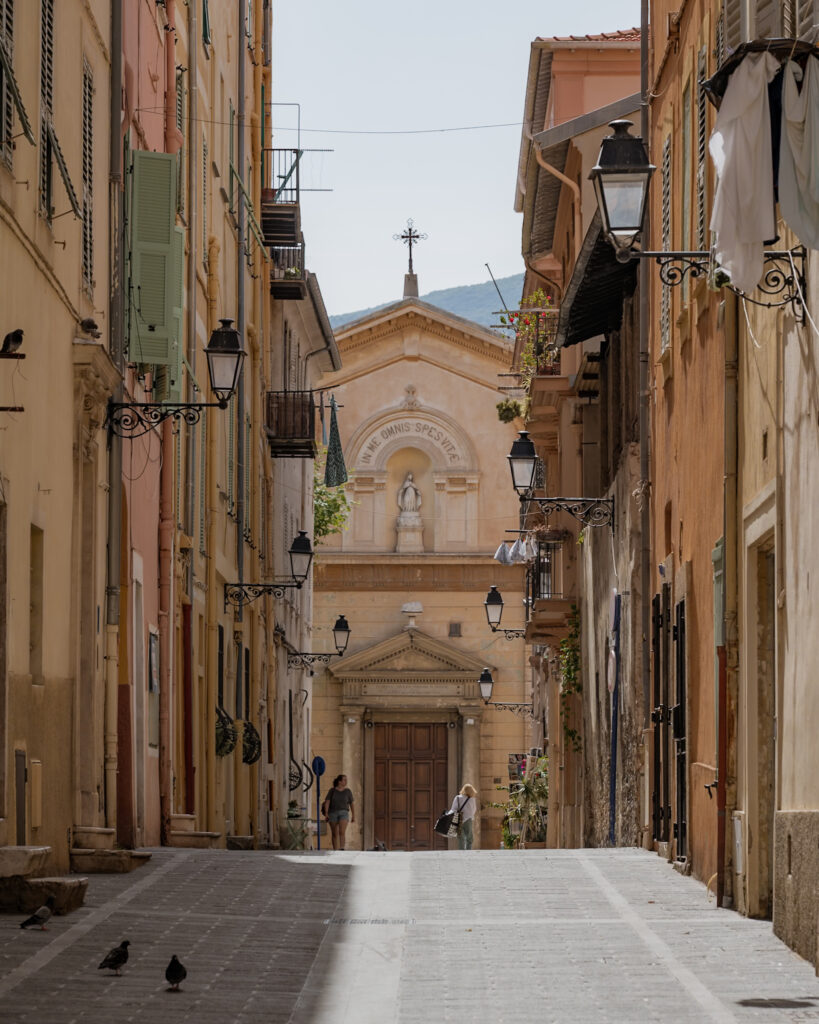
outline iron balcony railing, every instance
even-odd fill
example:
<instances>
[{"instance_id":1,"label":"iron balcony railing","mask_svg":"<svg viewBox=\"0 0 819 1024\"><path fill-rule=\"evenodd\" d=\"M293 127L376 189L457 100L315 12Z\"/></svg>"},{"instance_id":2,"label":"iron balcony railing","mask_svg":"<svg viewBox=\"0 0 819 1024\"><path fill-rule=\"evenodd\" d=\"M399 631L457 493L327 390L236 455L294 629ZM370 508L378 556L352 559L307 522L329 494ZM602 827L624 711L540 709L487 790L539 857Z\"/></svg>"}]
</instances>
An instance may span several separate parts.
<instances>
[{"instance_id":1,"label":"iron balcony railing","mask_svg":"<svg viewBox=\"0 0 819 1024\"><path fill-rule=\"evenodd\" d=\"M314 458L316 454L315 398L312 391L278 391L266 393L266 431L272 457Z\"/></svg>"},{"instance_id":2,"label":"iron balcony railing","mask_svg":"<svg viewBox=\"0 0 819 1024\"><path fill-rule=\"evenodd\" d=\"M536 601L562 598L562 590L559 583L560 571L560 553L562 546L562 541L544 541L537 544L538 551L527 576L528 599L527 603L529 608L533 608Z\"/></svg>"}]
</instances>

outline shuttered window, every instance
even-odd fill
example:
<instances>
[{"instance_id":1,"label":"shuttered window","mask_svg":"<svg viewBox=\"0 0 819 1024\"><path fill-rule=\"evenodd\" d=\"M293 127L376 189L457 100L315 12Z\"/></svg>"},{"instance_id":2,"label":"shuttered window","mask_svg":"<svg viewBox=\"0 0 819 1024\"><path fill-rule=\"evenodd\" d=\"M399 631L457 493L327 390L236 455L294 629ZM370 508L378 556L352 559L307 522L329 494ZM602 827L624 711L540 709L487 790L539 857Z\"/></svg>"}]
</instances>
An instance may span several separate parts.
<instances>
[{"instance_id":1,"label":"shuttered window","mask_svg":"<svg viewBox=\"0 0 819 1024\"><path fill-rule=\"evenodd\" d=\"M176 77L176 126L182 136L183 140L177 153L177 210L181 217L185 217L185 190L187 135L185 129L185 111L187 94L185 84L185 77L184 72L179 72Z\"/></svg>"},{"instance_id":2,"label":"shuttered window","mask_svg":"<svg viewBox=\"0 0 819 1024\"><path fill-rule=\"evenodd\" d=\"M93 273L94 242L93 235L93 97L94 93L92 72L89 65L84 61L82 91L82 181L83 199L82 250L82 272L84 285L88 293L92 295L94 286Z\"/></svg>"},{"instance_id":3,"label":"shuttered window","mask_svg":"<svg viewBox=\"0 0 819 1024\"><path fill-rule=\"evenodd\" d=\"M174 155L137 150L133 152L131 167L130 245L128 292L129 324L129 358L131 362L152 366L171 366L177 358L179 316L176 311L181 305L181 281L176 281L179 263L174 251L179 244L175 224L176 190L176 161Z\"/></svg>"},{"instance_id":4,"label":"shuttered window","mask_svg":"<svg viewBox=\"0 0 819 1024\"><path fill-rule=\"evenodd\" d=\"M247 541L252 540L252 531L251 483L252 444L251 439L251 418L247 415L245 421L244 456L244 525L244 536Z\"/></svg>"},{"instance_id":5,"label":"shuttered window","mask_svg":"<svg viewBox=\"0 0 819 1024\"><path fill-rule=\"evenodd\" d=\"M671 251L671 138L669 134L664 141L662 155L661 175L662 181L661 219L662 251ZM662 283L660 327L661 331L661 349L665 352L670 342L671 291L669 285Z\"/></svg>"},{"instance_id":6,"label":"shuttered window","mask_svg":"<svg viewBox=\"0 0 819 1024\"><path fill-rule=\"evenodd\" d=\"M0 51L2 51L2 63L0 63L0 113L2 137L2 145L0 145L0 156L9 167L12 161L14 128L13 121L14 98L10 72L13 59L13 0L1 0L0 5Z\"/></svg>"},{"instance_id":7,"label":"shuttered window","mask_svg":"<svg viewBox=\"0 0 819 1024\"><path fill-rule=\"evenodd\" d=\"M723 0L724 22L724 46L726 51L735 49L742 41L742 0Z\"/></svg>"},{"instance_id":8,"label":"shuttered window","mask_svg":"<svg viewBox=\"0 0 819 1024\"><path fill-rule=\"evenodd\" d=\"M819 6L815 0L796 0L796 25L793 34L797 37L803 37L814 28L819 14Z\"/></svg>"},{"instance_id":9,"label":"shuttered window","mask_svg":"<svg viewBox=\"0 0 819 1024\"><path fill-rule=\"evenodd\" d=\"M210 25L208 0L202 0L202 35L204 45L211 45L211 30Z\"/></svg>"},{"instance_id":10,"label":"shuttered window","mask_svg":"<svg viewBox=\"0 0 819 1024\"><path fill-rule=\"evenodd\" d=\"M227 463L227 494L228 514L232 516L235 514L235 503L236 499L235 486L235 440L236 408L235 395L231 395L229 402L227 414L228 420Z\"/></svg>"},{"instance_id":11,"label":"shuttered window","mask_svg":"<svg viewBox=\"0 0 819 1024\"><path fill-rule=\"evenodd\" d=\"M715 36L714 55L717 67L719 67L724 63L726 55L725 44L725 15L723 10L717 19L715 29Z\"/></svg>"},{"instance_id":12,"label":"shuttered window","mask_svg":"<svg viewBox=\"0 0 819 1024\"><path fill-rule=\"evenodd\" d=\"M703 46L698 54L696 88L697 92L696 123L696 223L695 228L696 238L695 245L699 251L706 249L707 199L706 193L707 179L707 97L702 85L707 76L707 48Z\"/></svg>"},{"instance_id":13,"label":"shuttered window","mask_svg":"<svg viewBox=\"0 0 819 1024\"><path fill-rule=\"evenodd\" d=\"M207 268L208 260L208 178L207 171L208 149L207 142L203 134L202 145L202 243L203 263Z\"/></svg>"},{"instance_id":14,"label":"shuttered window","mask_svg":"<svg viewBox=\"0 0 819 1024\"><path fill-rule=\"evenodd\" d=\"M683 91L682 102L681 161L682 185L681 236L682 250L689 251L691 243L691 215L692 181L691 126L692 107L691 84L688 80ZM683 281L683 302L687 302L689 293L689 275L685 275Z\"/></svg>"},{"instance_id":15,"label":"shuttered window","mask_svg":"<svg viewBox=\"0 0 819 1024\"><path fill-rule=\"evenodd\" d=\"M207 410L202 410L202 417L198 428L199 436L199 550L203 555L206 550L206 429L207 425L206 416Z\"/></svg>"},{"instance_id":16,"label":"shuttered window","mask_svg":"<svg viewBox=\"0 0 819 1024\"><path fill-rule=\"evenodd\" d=\"M39 188L40 211L50 221L53 214L52 189L52 175L53 161L49 128L53 115L53 61L54 39L54 9L53 0L41 0L41 64L40 75L41 125Z\"/></svg>"},{"instance_id":17,"label":"shuttered window","mask_svg":"<svg viewBox=\"0 0 819 1024\"><path fill-rule=\"evenodd\" d=\"M783 10L785 5L783 0L756 0L754 6L754 23L752 29L752 38L774 38L782 36L783 22Z\"/></svg>"}]
</instances>

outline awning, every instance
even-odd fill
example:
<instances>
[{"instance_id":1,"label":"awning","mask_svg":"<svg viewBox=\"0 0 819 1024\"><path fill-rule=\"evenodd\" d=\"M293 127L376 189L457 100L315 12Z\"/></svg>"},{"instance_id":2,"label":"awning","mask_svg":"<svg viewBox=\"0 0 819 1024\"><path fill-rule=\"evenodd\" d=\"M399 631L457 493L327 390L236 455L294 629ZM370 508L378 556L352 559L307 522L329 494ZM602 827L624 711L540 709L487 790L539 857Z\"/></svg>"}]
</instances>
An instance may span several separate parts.
<instances>
[{"instance_id":1,"label":"awning","mask_svg":"<svg viewBox=\"0 0 819 1024\"><path fill-rule=\"evenodd\" d=\"M556 347L568 347L618 329L622 325L623 301L634 292L637 282L637 259L622 263L617 261L614 248L603 234L598 210L591 223L561 303L556 336Z\"/></svg>"}]
</instances>

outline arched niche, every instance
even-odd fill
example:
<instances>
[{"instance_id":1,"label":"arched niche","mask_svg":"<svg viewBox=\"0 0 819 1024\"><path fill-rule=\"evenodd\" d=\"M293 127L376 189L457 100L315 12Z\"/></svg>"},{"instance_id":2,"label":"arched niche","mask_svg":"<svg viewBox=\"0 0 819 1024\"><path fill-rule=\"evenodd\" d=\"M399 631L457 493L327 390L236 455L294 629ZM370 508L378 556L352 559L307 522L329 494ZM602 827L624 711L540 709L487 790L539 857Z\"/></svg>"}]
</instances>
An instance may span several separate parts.
<instances>
[{"instance_id":1,"label":"arched niche","mask_svg":"<svg viewBox=\"0 0 819 1024\"><path fill-rule=\"evenodd\" d=\"M471 439L455 421L441 411L403 405L387 410L368 420L357 429L346 446L345 460L352 471L352 481L348 486L353 502L350 530L343 535L342 546L345 550L395 551L397 545L398 489L409 471L413 473L422 495L423 552L465 551L477 545L478 460Z\"/></svg>"}]
</instances>

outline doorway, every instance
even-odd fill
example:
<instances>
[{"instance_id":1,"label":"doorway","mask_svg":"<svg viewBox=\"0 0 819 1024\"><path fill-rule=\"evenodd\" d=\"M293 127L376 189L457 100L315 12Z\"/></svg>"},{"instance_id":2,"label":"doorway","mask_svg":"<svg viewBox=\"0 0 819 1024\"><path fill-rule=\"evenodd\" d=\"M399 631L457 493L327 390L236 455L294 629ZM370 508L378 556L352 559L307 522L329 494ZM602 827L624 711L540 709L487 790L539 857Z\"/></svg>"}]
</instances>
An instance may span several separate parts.
<instances>
[{"instance_id":1,"label":"doorway","mask_svg":"<svg viewBox=\"0 0 819 1024\"><path fill-rule=\"evenodd\" d=\"M757 732L758 840L755 851L758 874L758 889L755 902L751 893L751 915L771 919L773 906L773 857L774 817L776 805L776 643L775 556L772 548L757 551L756 567L757 575L756 598L757 636L756 667L757 699Z\"/></svg>"},{"instance_id":2,"label":"doorway","mask_svg":"<svg viewBox=\"0 0 819 1024\"><path fill-rule=\"evenodd\" d=\"M450 806L447 786L448 750L447 723L375 723L374 729L374 836L385 843L388 849L409 851L447 849L447 840L433 832L433 826L441 810Z\"/></svg>"},{"instance_id":3,"label":"doorway","mask_svg":"<svg viewBox=\"0 0 819 1024\"><path fill-rule=\"evenodd\" d=\"M676 604L674 633L675 649L675 662L676 702L672 709L672 728L675 747L676 800L673 832L676 843L676 860L682 862L687 861L687 734L686 717L687 685L686 616L685 599Z\"/></svg>"}]
</instances>

